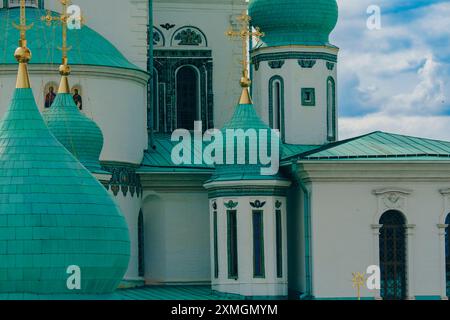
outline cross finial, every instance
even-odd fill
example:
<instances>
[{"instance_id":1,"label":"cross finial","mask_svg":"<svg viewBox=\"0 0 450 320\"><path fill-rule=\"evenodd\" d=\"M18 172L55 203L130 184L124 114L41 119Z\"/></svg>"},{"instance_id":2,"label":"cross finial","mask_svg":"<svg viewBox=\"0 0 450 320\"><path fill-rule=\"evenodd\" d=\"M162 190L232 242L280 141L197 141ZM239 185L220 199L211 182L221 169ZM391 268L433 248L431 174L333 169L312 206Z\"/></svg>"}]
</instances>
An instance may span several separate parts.
<instances>
[{"instance_id":1,"label":"cross finial","mask_svg":"<svg viewBox=\"0 0 450 320\"><path fill-rule=\"evenodd\" d=\"M41 20L45 22L49 26L51 26L52 22L57 22L61 25L62 29L62 46L58 48L62 51L62 59L63 57L62 65L68 66L68 58L67 54L72 48L67 45L67 37L68 23L70 16L67 11L70 4L71 4L71 0L60 0L62 7L62 13L58 16L53 16L49 9L46 16L41 17ZM84 17L78 17L80 24L84 23Z\"/></svg>"},{"instance_id":2,"label":"cross finial","mask_svg":"<svg viewBox=\"0 0 450 320\"><path fill-rule=\"evenodd\" d=\"M357 272L352 274L353 276L352 280L353 284L353 288L357 289L357 296L358 300L361 300L361 294L360 296L361 287L363 287L365 282L366 278L364 273Z\"/></svg>"},{"instance_id":3,"label":"cross finial","mask_svg":"<svg viewBox=\"0 0 450 320\"><path fill-rule=\"evenodd\" d=\"M240 30L235 30L230 26L229 30L225 34L231 38L236 37L241 38L242 42L242 77L240 81L241 87L244 89L241 97L240 104L252 104L251 99L248 90L251 84L251 80L249 79L248 66L248 44L250 37L254 37L259 38L264 36L264 32L263 34L257 26L254 33L250 29L251 17L247 15L246 11L244 11L241 16L237 17L237 19L240 23L241 27Z\"/></svg>"},{"instance_id":4,"label":"cross finial","mask_svg":"<svg viewBox=\"0 0 450 320\"><path fill-rule=\"evenodd\" d=\"M19 63L18 76L17 74L16 88L21 89L30 88L30 82L28 73L27 64L31 59L32 55L31 52L27 46L26 32L32 28L33 24L27 25L26 22L26 13L25 0L20 0L20 24L13 23L13 26L20 31L20 35L19 46L15 51L14 56Z\"/></svg>"},{"instance_id":5,"label":"cross finial","mask_svg":"<svg viewBox=\"0 0 450 320\"><path fill-rule=\"evenodd\" d=\"M72 48L67 45L67 37L68 25L70 16L68 13L68 8L71 3L71 0L60 0L62 7L62 13L58 16L53 16L50 10L47 11L47 15L41 17L41 20L45 22L49 27L54 21L60 24L62 28L62 46L57 49L62 50L62 63L59 68L59 71L62 77L58 93L69 93L70 91L67 77L71 74L71 69L68 63L68 53ZM83 22L83 18L79 17L80 26Z\"/></svg>"},{"instance_id":6,"label":"cross finial","mask_svg":"<svg viewBox=\"0 0 450 320\"><path fill-rule=\"evenodd\" d=\"M27 25L26 22L26 11L25 0L20 0L20 22L19 24L13 23L13 26L20 31L20 35L19 46L24 48L27 46L26 37L26 31L30 30L33 26L33 24Z\"/></svg>"}]
</instances>

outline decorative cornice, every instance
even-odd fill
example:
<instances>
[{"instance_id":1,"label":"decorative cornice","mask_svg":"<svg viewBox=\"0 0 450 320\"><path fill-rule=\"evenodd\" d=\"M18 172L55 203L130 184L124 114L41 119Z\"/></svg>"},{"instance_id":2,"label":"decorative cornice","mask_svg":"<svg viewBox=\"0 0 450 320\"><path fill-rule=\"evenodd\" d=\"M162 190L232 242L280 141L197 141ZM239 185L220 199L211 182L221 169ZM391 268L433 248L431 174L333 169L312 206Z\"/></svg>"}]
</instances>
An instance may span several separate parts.
<instances>
[{"instance_id":1,"label":"decorative cornice","mask_svg":"<svg viewBox=\"0 0 450 320\"><path fill-rule=\"evenodd\" d=\"M323 60L335 63L337 62L337 55L326 53L304 52L283 52L279 53L267 53L257 54L253 56L251 60L254 65L263 61L284 60Z\"/></svg>"},{"instance_id":2,"label":"decorative cornice","mask_svg":"<svg viewBox=\"0 0 450 320\"><path fill-rule=\"evenodd\" d=\"M414 191L407 189L398 188L392 187L394 188L385 188L373 190L372 193L375 195L382 195L392 193L397 193L405 195L409 195Z\"/></svg>"}]
</instances>

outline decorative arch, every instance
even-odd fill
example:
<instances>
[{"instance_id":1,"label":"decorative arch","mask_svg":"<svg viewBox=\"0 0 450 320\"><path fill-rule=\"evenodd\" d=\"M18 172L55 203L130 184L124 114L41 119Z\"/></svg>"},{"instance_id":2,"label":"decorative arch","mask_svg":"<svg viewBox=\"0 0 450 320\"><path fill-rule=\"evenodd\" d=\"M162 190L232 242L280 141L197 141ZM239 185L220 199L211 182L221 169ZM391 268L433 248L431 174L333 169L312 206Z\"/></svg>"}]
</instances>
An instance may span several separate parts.
<instances>
[{"instance_id":1,"label":"decorative arch","mask_svg":"<svg viewBox=\"0 0 450 320\"><path fill-rule=\"evenodd\" d=\"M285 140L285 125L284 112L285 114L284 105L285 101L284 90L284 80L281 76L277 75L270 78L269 83L269 124L271 128L280 130L281 138L284 143Z\"/></svg>"},{"instance_id":2,"label":"decorative arch","mask_svg":"<svg viewBox=\"0 0 450 320\"><path fill-rule=\"evenodd\" d=\"M379 243L380 266L381 272L381 297L386 300L403 300L407 298L407 236L406 231L407 221L402 212L395 210L389 210L382 215L379 222L381 226L380 232Z\"/></svg>"},{"instance_id":3,"label":"decorative arch","mask_svg":"<svg viewBox=\"0 0 450 320\"><path fill-rule=\"evenodd\" d=\"M203 31L196 27L192 26L183 26L175 31L172 36L170 45L173 47L208 47L208 42L206 36Z\"/></svg>"},{"instance_id":4,"label":"decorative arch","mask_svg":"<svg viewBox=\"0 0 450 320\"><path fill-rule=\"evenodd\" d=\"M154 48L158 48L163 47L167 44L166 43L164 35L160 29L154 26L153 27L153 44Z\"/></svg>"},{"instance_id":5,"label":"decorative arch","mask_svg":"<svg viewBox=\"0 0 450 320\"><path fill-rule=\"evenodd\" d=\"M330 76L327 80L327 137L328 141L333 142L336 140L336 89L335 80Z\"/></svg>"}]
</instances>

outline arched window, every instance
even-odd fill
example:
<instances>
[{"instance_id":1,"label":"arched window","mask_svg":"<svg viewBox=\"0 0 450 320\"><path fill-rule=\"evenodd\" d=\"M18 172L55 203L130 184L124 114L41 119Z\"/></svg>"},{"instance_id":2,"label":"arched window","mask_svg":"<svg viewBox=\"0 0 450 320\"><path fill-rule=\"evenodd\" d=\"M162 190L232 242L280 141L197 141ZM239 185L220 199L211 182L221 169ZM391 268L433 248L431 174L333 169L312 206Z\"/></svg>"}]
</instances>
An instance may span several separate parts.
<instances>
[{"instance_id":1,"label":"arched window","mask_svg":"<svg viewBox=\"0 0 450 320\"><path fill-rule=\"evenodd\" d=\"M139 213L138 222L138 273L140 277L144 277L145 273L145 259L144 238L144 219L142 209Z\"/></svg>"},{"instance_id":2,"label":"arched window","mask_svg":"<svg viewBox=\"0 0 450 320\"><path fill-rule=\"evenodd\" d=\"M198 106L199 100L198 93L199 89L198 80L198 74L196 68L189 66L184 66L179 69L176 75L176 90L177 112L177 128L181 128L189 130L194 130L194 122L199 119L198 112Z\"/></svg>"},{"instance_id":3,"label":"arched window","mask_svg":"<svg viewBox=\"0 0 450 320\"><path fill-rule=\"evenodd\" d=\"M447 297L450 297L450 225L450 214L449 214L446 219L446 223L447 227L446 226L445 242L446 262L446 287Z\"/></svg>"},{"instance_id":4,"label":"arched window","mask_svg":"<svg viewBox=\"0 0 450 320\"><path fill-rule=\"evenodd\" d=\"M406 220L401 212L391 210L383 214L379 222L382 226L380 230L379 246L380 254L381 282L381 298L388 300L399 300L406 299L407 295L406 260L406 234L405 230L406 224Z\"/></svg>"},{"instance_id":5,"label":"arched window","mask_svg":"<svg viewBox=\"0 0 450 320\"><path fill-rule=\"evenodd\" d=\"M279 76L275 76L270 79L269 84L269 123L272 129L276 129L280 131L281 137L284 140L284 83L283 79Z\"/></svg>"},{"instance_id":6,"label":"arched window","mask_svg":"<svg viewBox=\"0 0 450 320\"><path fill-rule=\"evenodd\" d=\"M336 90L334 78L330 77L327 80L327 135L328 141L332 142L336 140Z\"/></svg>"}]
</instances>

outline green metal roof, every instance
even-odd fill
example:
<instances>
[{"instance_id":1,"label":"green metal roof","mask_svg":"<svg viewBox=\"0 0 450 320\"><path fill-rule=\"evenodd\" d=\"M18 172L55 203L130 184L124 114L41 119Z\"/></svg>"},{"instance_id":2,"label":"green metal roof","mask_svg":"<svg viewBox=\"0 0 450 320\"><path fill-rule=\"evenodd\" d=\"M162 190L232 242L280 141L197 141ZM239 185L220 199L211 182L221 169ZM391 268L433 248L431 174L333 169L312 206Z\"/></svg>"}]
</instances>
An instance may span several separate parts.
<instances>
[{"instance_id":1,"label":"green metal roof","mask_svg":"<svg viewBox=\"0 0 450 320\"><path fill-rule=\"evenodd\" d=\"M208 170L212 172L214 167L205 163L201 152L196 144L192 143L191 156L193 164L187 165L176 165L172 160L171 154L173 149L179 142L175 142L171 141L171 134L154 134L154 148L145 152L142 164L139 170L141 172L190 172L198 170Z\"/></svg>"},{"instance_id":2,"label":"green metal roof","mask_svg":"<svg viewBox=\"0 0 450 320\"><path fill-rule=\"evenodd\" d=\"M150 286L126 289L120 289L111 294L105 295L85 295L81 296L71 295L46 295L20 294L0 294L0 300L95 300L139 300L143 301L147 300L174 301L174 300L181 301L194 301L223 300L244 300L243 296L231 294L223 294L212 291L210 286L196 286L192 285L188 286L174 285L170 285L166 286Z\"/></svg>"},{"instance_id":3,"label":"green metal roof","mask_svg":"<svg viewBox=\"0 0 450 320\"><path fill-rule=\"evenodd\" d=\"M266 46L299 45L329 45L329 35L336 26L338 18L338 8L336 0L251 0L249 4L249 14L252 18L252 25L260 28L265 35L260 42Z\"/></svg>"},{"instance_id":4,"label":"green metal roof","mask_svg":"<svg viewBox=\"0 0 450 320\"><path fill-rule=\"evenodd\" d=\"M441 141L382 132L376 132L358 137L329 144L308 152L305 152L291 157L307 160L405 160L450 160L450 142Z\"/></svg>"},{"instance_id":5,"label":"green metal roof","mask_svg":"<svg viewBox=\"0 0 450 320\"><path fill-rule=\"evenodd\" d=\"M101 130L96 123L81 113L75 104L72 95L68 94L57 94L54 102L50 109L45 110L43 114L44 119L49 129L62 145L74 155L86 168L92 172L100 172L101 170L99 159L103 146L104 139Z\"/></svg>"},{"instance_id":6,"label":"green metal roof","mask_svg":"<svg viewBox=\"0 0 450 320\"><path fill-rule=\"evenodd\" d=\"M130 62L107 40L99 34L87 26L83 26L80 30L68 30L68 42L72 49L68 53L69 60L72 65L92 65L141 70L140 68ZM41 21L41 17L47 14L46 10L31 8L26 8L27 24L33 23L33 28L27 32L27 37L29 41L29 47L33 54L33 58L30 64L60 64L62 60L62 54L60 49L62 40L61 31L61 27L55 22L49 27L45 22ZM0 64L16 64L16 61L11 53L16 49L19 37L19 31L13 27L13 22L18 23L20 19L20 10L17 8L0 9ZM52 15L59 16L59 14L53 12Z\"/></svg>"},{"instance_id":7,"label":"green metal roof","mask_svg":"<svg viewBox=\"0 0 450 320\"><path fill-rule=\"evenodd\" d=\"M128 267L130 246L127 224L117 205L102 185L55 139L46 126L38 109L31 89L16 89L9 107L0 124L0 294L26 293L43 294L74 294L67 287L67 267L73 265L79 266L81 270L81 290L75 292L81 296L85 294L104 294L113 292L120 282Z\"/></svg>"}]
</instances>

